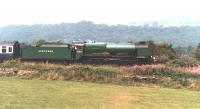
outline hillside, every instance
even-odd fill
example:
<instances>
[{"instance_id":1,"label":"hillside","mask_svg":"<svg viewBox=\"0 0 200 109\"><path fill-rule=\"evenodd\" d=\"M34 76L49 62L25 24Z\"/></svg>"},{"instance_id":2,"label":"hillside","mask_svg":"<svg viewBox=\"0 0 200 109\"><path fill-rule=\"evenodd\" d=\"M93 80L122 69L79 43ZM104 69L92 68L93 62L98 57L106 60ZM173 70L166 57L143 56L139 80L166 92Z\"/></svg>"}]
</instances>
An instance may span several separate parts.
<instances>
[{"instance_id":1,"label":"hillside","mask_svg":"<svg viewBox=\"0 0 200 109\"><path fill-rule=\"evenodd\" d=\"M25 25L17 26L13 25L2 27L0 29L0 40L18 40L21 42L32 42L38 39L55 40L63 40L67 42L74 40L80 39L84 40L88 39L100 41L120 41L124 42L128 41L132 41L134 42L144 40L154 40L158 42L169 42L175 45L176 46L183 46L181 45L188 46L196 46L200 41L200 27L183 26L179 27L171 27L157 26L159 25L153 26L146 25L142 26L137 26L117 25L113 25L111 26L103 24L95 24L92 22L81 21L83 22L73 23L49 24L43 25L44 24L29 25Z\"/></svg>"}]
</instances>

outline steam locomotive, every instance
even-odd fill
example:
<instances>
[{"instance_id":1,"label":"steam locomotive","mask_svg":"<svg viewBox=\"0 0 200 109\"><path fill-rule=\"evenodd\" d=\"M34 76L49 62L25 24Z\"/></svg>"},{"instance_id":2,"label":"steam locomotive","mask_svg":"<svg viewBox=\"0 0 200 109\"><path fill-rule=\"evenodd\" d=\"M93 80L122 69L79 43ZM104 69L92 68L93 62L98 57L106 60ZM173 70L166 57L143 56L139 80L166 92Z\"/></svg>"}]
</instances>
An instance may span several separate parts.
<instances>
[{"instance_id":1,"label":"steam locomotive","mask_svg":"<svg viewBox=\"0 0 200 109\"><path fill-rule=\"evenodd\" d=\"M50 61L54 62L55 61L70 62L91 63L121 63L132 64L130 63L138 64L142 64L151 63L153 54L151 49L149 48L148 43L144 42L132 43L123 43L115 42L111 43L101 42L92 41L88 42L74 42L66 44L46 44L38 46L34 46L22 47L18 41L13 41L15 42L1 42L0 45L0 60L9 59L18 59L18 58L25 61Z\"/></svg>"}]
</instances>

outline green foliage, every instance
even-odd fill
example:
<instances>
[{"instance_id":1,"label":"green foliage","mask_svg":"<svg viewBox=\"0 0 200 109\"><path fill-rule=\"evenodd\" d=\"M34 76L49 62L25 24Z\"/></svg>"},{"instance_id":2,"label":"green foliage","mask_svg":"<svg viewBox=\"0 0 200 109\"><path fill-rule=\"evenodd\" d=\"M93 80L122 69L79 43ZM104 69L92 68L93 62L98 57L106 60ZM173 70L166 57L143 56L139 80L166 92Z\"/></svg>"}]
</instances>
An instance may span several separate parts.
<instances>
[{"instance_id":1,"label":"green foliage","mask_svg":"<svg viewBox=\"0 0 200 109\"><path fill-rule=\"evenodd\" d=\"M161 55L166 55L170 58L168 59L174 59L176 56L175 50L173 49L171 44L163 43L164 44L159 44L158 43L157 48L155 53L159 55L163 54Z\"/></svg>"},{"instance_id":2,"label":"green foliage","mask_svg":"<svg viewBox=\"0 0 200 109\"><path fill-rule=\"evenodd\" d=\"M62 65L53 64L35 63L20 63L19 61L13 60L3 62L0 67L5 69L8 68L12 69L12 68L22 69L22 71L20 70L16 72L14 70L14 74L11 76L16 76L20 78L27 79L37 78L47 80L64 80L85 81L101 83L108 83L124 85L149 85L155 85L164 87L179 88L186 88L191 89L200 90L200 75L196 74L193 74L188 72L183 69L177 69L175 65L178 65L176 64L174 65L175 67L171 67L174 63L172 64L169 62L171 66L149 67L140 66L144 68L128 69L117 66L105 65L83 65L79 64L67 65L68 66ZM180 66L184 66L178 62L177 61L179 67ZM12 73L12 70L8 71Z\"/></svg>"},{"instance_id":3,"label":"green foliage","mask_svg":"<svg viewBox=\"0 0 200 109\"><path fill-rule=\"evenodd\" d=\"M176 55L179 57L187 55L188 56L193 56L194 54L195 48L191 46L186 47L178 46L179 47L175 47Z\"/></svg>"},{"instance_id":4,"label":"green foliage","mask_svg":"<svg viewBox=\"0 0 200 109\"><path fill-rule=\"evenodd\" d=\"M163 77L178 78L193 78L200 77L200 75L198 75L192 74L182 70L177 70L173 68L167 67L163 67L165 68L149 68L143 71L134 71L133 70L134 74L141 75L146 75L150 76Z\"/></svg>"},{"instance_id":5,"label":"green foliage","mask_svg":"<svg viewBox=\"0 0 200 109\"><path fill-rule=\"evenodd\" d=\"M194 53L196 58L200 58L200 43L199 43L195 51L195 53Z\"/></svg>"},{"instance_id":6,"label":"green foliage","mask_svg":"<svg viewBox=\"0 0 200 109\"><path fill-rule=\"evenodd\" d=\"M36 41L35 44L35 45L40 46L43 44L45 44L46 41L44 39L40 39Z\"/></svg>"},{"instance_id":7,"label":"green foliage","mask_svg":"<svg viewBox=\"0 0 200 109\"><path fill-rule=\"evenodd\" d=\"M59 40L50 42L52 44L64 44L64 41L62 40Z\"/></svg>"},{"instance_id":8,"label":"green foliage","mask_svg":"<svg viewBox=\"0 0 200 109\"><path fill-rule=\"evenodd\" d=\"M20 68L28 70L35 70L39 72L39 73L43 73L48 72L53 69L47 65L43 64L45 63L30 64L25 63L21 63L21 64Z\"/></svg>"},{"instance_id":9,"label":"green foliage","mask_svg":"<svg viewBox=\"0 0 200 109\"><path fill-rule=\"evenodd\" d=\"M172 60L167 63L167 66L180 67L189 67L198 66L200 64L197 60L192 58L190 59L185 59L182 58L178 59Z\"/></svg>"},{"instance_id":10,"label":"green foliage","mask_svg":"<svg viewBox=\"0 0 200 109\"><path fill-rule=\"evenodd\" d=\"M149 46L153 51L154 56L157 56L157 61L160 62L164 62L169 60L177 58L176 57L176 53L174 49L171 44L166 43L162 43L158 44L154 43L154 41L149 41L148 44L149 42Z\"/></svg>"},{"instance_id":11,"label":"green foliage","mask_svg":"<svg viewBox=\"0 0 200 109\"><path fill-rule=\"evenodd\" d=\"M142 77L151 77L151 79L148 79L148 78L142 81L141 80L138 82L144 82L146 84L154 84L158 85L162 87L179 88L184 88L196 90L200 90L200 85L198 85L200 82L200 75L198 75L186 72L186 71L170 67L165 67L161 68L151 68L141 71L134 71L132 72L136 75L142 75ZM132 81L130 79L126 81L130 81L128 82ZM152 78L153 77L155 78Z\"/></svg>"},{"instance_id":12,"label":"green foliage","mask_svg":"<svg viewBox=\"0 0 200 109\"><path fill-rule=\"evenodd\" d=\"M0 64L0 67L3 68L19 68L20 66L20 61L18 60L10 59L12 60L7 60Z\"/></svg>"},{"instance_id":13,"label":"green foliage","mask_svg":"<svg viewBox=\"0 0 200 109\"><path fill-rule=\"evenodd\" d=\"M20 48L24 48L29 46L31 45L27 43L29 42L20 42Z\"/></svg>"},{"instance_id":14,"label":"green foliage","mask_svg":"<svg viewBox=\"0 0 200 109\"><path fill-rule=\"evenodd\" d=\"M34 25L12 26L8 26L0 28L0 32L1 40L17 40L20 42L28 42L30 43L37 39L52 40L57 40L61 39L67 42L68 41L79 39L85 40L88 39L100 41L107 41L111 42L116 41L124 42L133 41L143 41L146 39L152 39L156 41L154 42L169 42L175 46L193 46L193 47L197 45L200 39L199 35L200 31L199 32L200 27L192 27L188 26L178 27L164 27L160 26L156 27L146 26L135 26L119 25L111 26L103 24L94 24L93 22L81 21L83 22L73 23L51 24L41 25L43 24Z\"/></svg>"},{"instance_id":15,"label":"green foliage","mask_svg":"<svg viewBox=\"0 0 200 109\"><path fill-rule=\"evenodd\" d=\"M126 71L114 68L115 67L103 66L104 67L99 66L95 67L95 66L88 65L82 66L84 65L70 65L72 66L64 67L58 67L60 68L53 71L58 73L54 75L61 75L63 76L62 79L67 80L77 80L81 81L79 80L98 82L107 82L105 83L115 81L113 77L118 74L125 73ZM44 75L46 75L45 72Z\"/></svg>"},{"instance_id":16,"label":"green foliage","mask_svg":"<svg viewBox=\"0 0 200 109\"><path fill-rule=\"evenodd\" d=\"M43 39L40 39L36 41L35 44L35 45L40 46L44 44L56 44L61 45L59 44L64 44L64 41L62 40L51 41L47 41Z\"/></svg>"}]
</instances>

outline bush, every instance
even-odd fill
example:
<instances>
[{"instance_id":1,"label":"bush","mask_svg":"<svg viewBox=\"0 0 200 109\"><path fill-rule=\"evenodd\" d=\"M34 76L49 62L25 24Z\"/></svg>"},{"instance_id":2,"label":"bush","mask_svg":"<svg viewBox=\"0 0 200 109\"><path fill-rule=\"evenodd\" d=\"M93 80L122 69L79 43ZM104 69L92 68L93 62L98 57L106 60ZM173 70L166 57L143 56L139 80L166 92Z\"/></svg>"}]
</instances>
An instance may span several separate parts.
<instances>
[{"instance_id":1,"label":"bush","mask_svg":"<svg viewBox=\"0 0 200 109\"><path fill-rule=\"evenodd\" d=\"M178 70L174 68L168 67L164 67L160 68L149 68L142 71L140 70L133 71L133 74L136 75L152 76L158 77L161 78L159 77L164 78L162 77L169 78L175 78L173 79L180 78L195 78L200 77L200 76L195 74L189 73L183 70Z\"/></svg>"},{"instance_id":2,"label":"bush","mask_svg":"<svg viewBox=\"0 0 200 109\"><path fill-rule=\"evenodd\" d=\"M0 65L1 68L19 68L20 66L20 61L18 60L10 59L12 60L7 60L5 61L1 64Z\"/></svg>"},{"instance_id":3,"label":"bush","mask_svg":"<svg viewBox=\"0 0 200 109\"><path fill-rule=\"evenodd\" d=\"M191 67L198 66L200 64L196 59L190 58L179 58L181 59L177 59L169 61L166 65L168 66L179 67Z\"/></svg>"},{"instance_id":4,"label":"bush","mask_svg":"<svg viewBox=\"0 0 200 109\"><path fill-rule=\"evenodd\" d=\"M194 53L195 57L199 59L200 57L200 43L199 43Z\"/></svg>"},{"instance_id":5,"label":"bush","mask_svg":"<svg viewBox=\"0 0 200 109\"><path fill-rule=\"evenodd\" d=\"M172 67L167 67L163 65L155 66L150 65L144 66L145 65L139 66L127 66L123 67L107 65L85 65L77 64L69 65L65 66L65 65L52 64L30 63L25 62L21 63L19 61L15 60L8 60L1 64L1 67L8 68L12 68L8 71L4 71L2 72L6 74L5 76L10 73L5 73L7 72L11 72L12 76L16 76L20 78L28 79L37 78L47 80L68 80L83 81L87 81L101 83L108 83L126 85L144 85L148 86L155 85L164 87L179 88L187 88L200 90L200 75L194 74L189 73L183 70L183 68L179 69ZM18 72L13 75L12 71L12 69L17 67ZM177 63L179 64L174 64L172 65L184 66L176 61L173 63ZM188 58L184 59L187 63Z\"/></svg>"}]
</instances>

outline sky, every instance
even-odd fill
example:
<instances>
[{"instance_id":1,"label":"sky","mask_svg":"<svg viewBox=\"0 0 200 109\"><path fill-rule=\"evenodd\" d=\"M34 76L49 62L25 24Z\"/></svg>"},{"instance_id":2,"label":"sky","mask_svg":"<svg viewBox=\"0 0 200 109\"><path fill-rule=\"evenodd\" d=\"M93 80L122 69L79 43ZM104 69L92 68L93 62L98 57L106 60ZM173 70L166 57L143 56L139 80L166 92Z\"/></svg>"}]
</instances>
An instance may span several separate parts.
<instances>
[{"instance_id":1,"label":"sky","mask_svg":"<svg viewBox=\"0 0 200 109\"><path fill-rule=\"evenodd\" d=\"M198 21L200 21L200 5L199 0L0 0L0 26L13 25L19 25L46 24L69 23L73 23L85 20L86 21L91 21L98 24L102 23L110 25L123 24L127 24L127 25L135 23L145 22L152 21L163 21L169 23L185 22L188 23Z\"/></svg>"}]
</instances>

